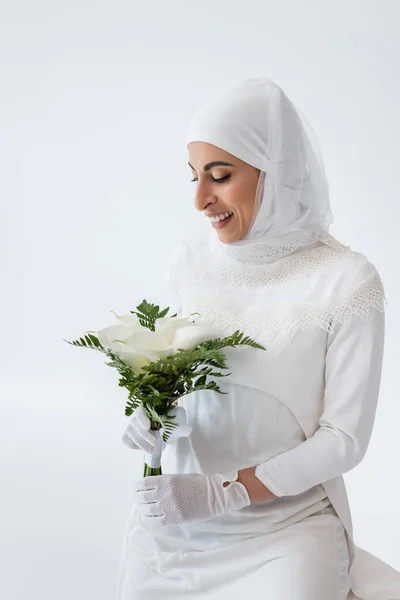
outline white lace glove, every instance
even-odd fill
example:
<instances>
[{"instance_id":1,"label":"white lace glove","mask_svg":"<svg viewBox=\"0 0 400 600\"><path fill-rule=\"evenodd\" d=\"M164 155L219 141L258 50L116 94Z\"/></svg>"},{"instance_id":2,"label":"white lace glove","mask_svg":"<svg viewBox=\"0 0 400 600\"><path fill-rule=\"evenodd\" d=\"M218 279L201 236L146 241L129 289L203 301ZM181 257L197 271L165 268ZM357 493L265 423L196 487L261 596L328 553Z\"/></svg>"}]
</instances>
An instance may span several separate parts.
<instances>
[{"instance_id":1,"label":"white lace glove","mask_svg":"<svg viewBox=\"0 0 400 600\"><path fill-rule=\"evenodd\" d=\"M152 453L156 445L160 445L160 436L159 431L152 430L150 429L151 423L141 404L134 411L130 418L129 423L122 437L122 440L125 445L132 449L140 449L147 453Z\"/></svg>"},{"instance_id":2,"label":"white lace glove","mask_svg":"<svg viewBox=\"0 0 400 600\"><path fill-rule=\"evenodd\" d=\"M150 430L151 423L141 404L134 411L130 418L129 424L122 437L123 444L132 449L139 449L145 451L145 462L151 467L159 467L161 463L161 455L167 444L171 444L181 437L189 436L192 430L191 426L187 424L187 414L183 407L176 406L171 410L171 415L175 416L175 422L178 426L174 428L168 437L167 443L163 441L162 437L164 429L156 430Z\"/></svg>"},{"instance_id":3,"label":"white lace glove","mask_svg":"<svg viewBox=\"0 0 400 600\"><path fill-rule=\"evenodd\" d=\"M238 471L233 471L226 474L216 474L207 476L200 474L166 474L144 477L133 483L134 499L137 504L137 509L144 523L149 527L154 527L160 525L169 525L180 524L191 521L202 521L221 515L227 511L240 509L251 504L250 498L245 486L236 480L238 476ZM233 482L224 487L223 482Z\"/></svg>"}]
</instances>

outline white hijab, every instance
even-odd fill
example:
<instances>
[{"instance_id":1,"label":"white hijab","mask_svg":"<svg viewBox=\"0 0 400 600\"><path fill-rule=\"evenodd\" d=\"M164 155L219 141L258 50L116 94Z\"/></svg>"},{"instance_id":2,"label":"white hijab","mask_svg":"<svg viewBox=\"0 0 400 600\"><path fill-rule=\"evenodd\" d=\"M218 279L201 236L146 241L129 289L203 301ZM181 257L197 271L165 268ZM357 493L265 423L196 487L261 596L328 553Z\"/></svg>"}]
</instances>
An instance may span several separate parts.
<instances>
[{"instance_id":1,"label":"white hijab","mask_svg":"<svg viewBox=\"0 0 400 600\"><path fill-rule=\"evenodd\" d=\"M279 86L267 78L247 80L234 86L202 106L197 110L190 121L187 136L187 144L194 141L203 141L214 145L261 170L257 188L252 221L248 233L240 240L229 244L230 248L251 245L252 251L260 245L275 247L269 251L276 257L278 246L282 253L305 244L326 233L333 219L329 201L328 184L317 139L306 119L288 98ZM235 256L246 256L249 251L235 249Z\"/></svg>"},{"instance_id":2,"label":"white hijab","mask_svg":"<svg viewBox=\"0 0 400 600\"><path fill-rule=\"evenodd\" d=\"M299 328L303 330L318 326L332 333L337 322L348 323L355 313L366 317L371 305L383 310L383 288L378 273L363 255L354 252L329 234L329 226L333 219L330 207L328 184L318 143L310 126L279 86L267 78L245 80L198 109L190 121L186 144L195 141L208 142L226 151L260 170L252 220L249 230L242 239L228 244L220 242L217 233L211 227L208 236L199 238L191 237L177 245L172 255L167 275L167 283L176 305L185 313L197 311L206 322L219 325L227 336L239 328L252 337L263 332L265 341L283 333L291 339Z\"/></svg>"}]
</instances>

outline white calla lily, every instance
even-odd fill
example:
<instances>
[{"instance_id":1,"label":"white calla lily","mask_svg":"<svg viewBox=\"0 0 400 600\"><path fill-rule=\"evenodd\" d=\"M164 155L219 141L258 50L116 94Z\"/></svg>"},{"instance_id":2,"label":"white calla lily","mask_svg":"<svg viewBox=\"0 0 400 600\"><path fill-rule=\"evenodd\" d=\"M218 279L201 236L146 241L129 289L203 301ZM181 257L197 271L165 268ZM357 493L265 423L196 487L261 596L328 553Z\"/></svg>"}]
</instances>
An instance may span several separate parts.
<instances>
[{"instance_id":1,"label":"white calla lily","mask_svg":"<svg viewBox=\"0 0 400 600\"><path fill-rule=\"evenodd\" d=\"M119 315L113 311L110 311L116 316L117 320L119 320L123 323L127 325L135 326L135 325L140 328L143 326L139 323L139 319L137 315L133 313L131 313L124 315Z\"/></svg>"},{"instance_id":2,"label":"white calla lily","mask_svg":"<svg viewBox=\"0 0 400 600\"><path fill-rule=\"evenodd\" d=\"M193 324L192 315L185 317L167 317L156 319L155 324L155 331L162 336L172 345L177 330L188 326Z\"/></svg>"},{"instance_id":3,"label":"white calla lily","mask_svg":"<svg viewBox=\"0 0 400 600\"><path fill-rule=\"evenodd\" d=\"M175 353L179 349L193 349L200 343L218 335L217 329L202 325L198 325L193 322L193 316L198 312L186 317L164 317L155 320L155 332L141 325L136 314L118 315L115 312L117 323L109 326L97 332L100 343L111 351L128 365L137 374L141 373L143 366Z\"/></svg>"},{"instance_id":4,"label":"white calla lily","mask_svg":"<svg viewBox=\"0 0 400 600\"><path fill-rule=\"evenodd\" d=\"M174 339L172 343L174 348L186 350L194 348L202 342L210 340L220 336L220 332L215 328L210 326L193 324L183 328L177 329Z\"/></svg>"}]
</instances>

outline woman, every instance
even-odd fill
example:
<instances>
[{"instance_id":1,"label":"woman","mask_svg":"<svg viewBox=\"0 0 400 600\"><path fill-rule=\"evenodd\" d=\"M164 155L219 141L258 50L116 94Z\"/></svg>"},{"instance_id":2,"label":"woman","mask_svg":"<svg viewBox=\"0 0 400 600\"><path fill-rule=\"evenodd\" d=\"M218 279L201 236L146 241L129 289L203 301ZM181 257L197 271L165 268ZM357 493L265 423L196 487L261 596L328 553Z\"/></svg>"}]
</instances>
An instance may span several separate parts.
<instances>
[{"instance_id":1,"label":"woman","mask_svg":"<svg viewBox=\"0 0 400 600\"><path fill-rule=\"evenodd\" d=\"M204 322L218 327L222 337L240 329L264 346L267 351L246 347L225 349L230 375L219 382L226 395L203 390L180 399L193 433L167 446L163 454L163 475L134 481L134 509L125 539L117 600L142 600L198 598L238 599L249 593L254 600L341 600L360 597L364 600L400 600L400 573L354 544L350 510L342 475L356 466L366 453L372 431L380 384L384 339L384 291L377 269L364 257L334 239L328 231L332 218L324 167L312 129L278 85L266 78L245 80L198 109L191 121L188 134L189 165L196 183L195 207L211 219L209 235L181 242L172 255L167 278L179 314L199 313ZM149 452L159 444L144 414L137 411L122 439L128 446Z\"/></svg>"}]
</instances>

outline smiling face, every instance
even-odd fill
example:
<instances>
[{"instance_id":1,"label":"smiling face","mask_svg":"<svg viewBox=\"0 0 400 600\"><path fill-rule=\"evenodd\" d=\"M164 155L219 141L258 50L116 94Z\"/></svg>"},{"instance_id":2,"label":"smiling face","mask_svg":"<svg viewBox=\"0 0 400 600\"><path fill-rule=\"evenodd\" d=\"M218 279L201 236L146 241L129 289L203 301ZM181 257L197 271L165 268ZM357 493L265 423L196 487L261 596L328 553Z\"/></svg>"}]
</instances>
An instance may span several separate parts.
<instances>
[{"instance_id":1,"label":"smiling face","mask_svg":"<svg viewBox=\"0 0 400 600\"><path fill-rule=\"evenodd\" d=\"M197 141L188 143L189 163L194 179L197 183L195 198L195 207L207 216L234 213L228 219L215 224L210 221L210 227L214 227L221 242L228 244L239 240L245 236L249 229L252 219L256 192L260 170L239 159L231 154L209 143Z\"/></svg>"}]
</instances>

